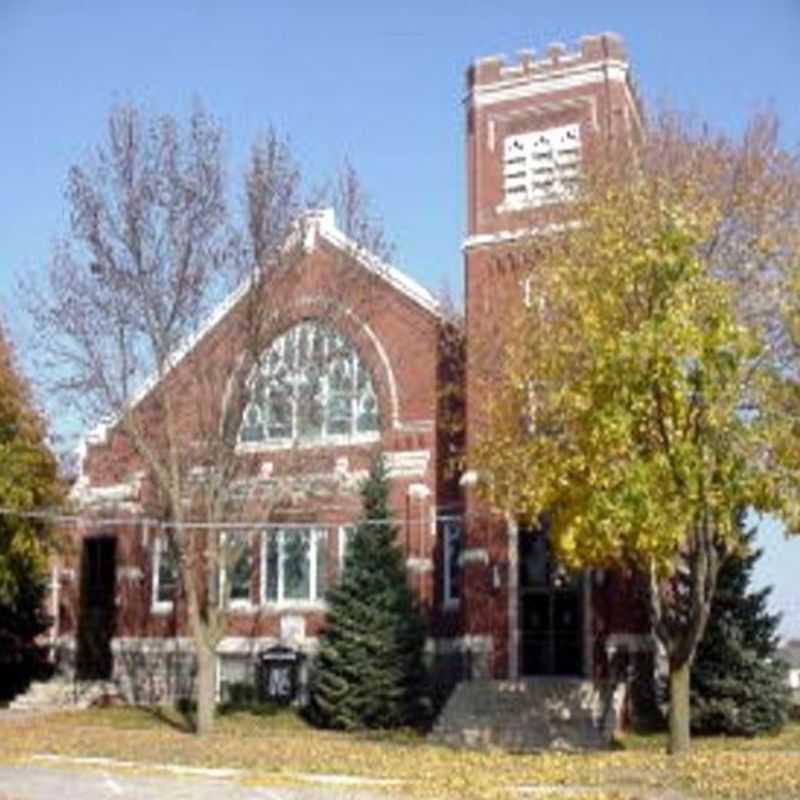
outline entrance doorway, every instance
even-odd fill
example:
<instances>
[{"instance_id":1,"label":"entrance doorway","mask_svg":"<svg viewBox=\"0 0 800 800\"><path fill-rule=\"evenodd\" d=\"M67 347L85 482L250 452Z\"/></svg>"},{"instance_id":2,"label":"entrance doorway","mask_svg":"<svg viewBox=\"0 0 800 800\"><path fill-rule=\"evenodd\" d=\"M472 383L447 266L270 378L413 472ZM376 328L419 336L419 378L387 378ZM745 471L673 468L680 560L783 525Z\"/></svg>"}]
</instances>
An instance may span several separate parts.
<instances>
[{"instance_id":1,"label":"entrance doorway","mask_svg":"<svg viewBox=\"0 0 800 800\"><path fill-rule=\"evenodd\" d=\"M570 573L559 566L552 556L548 536L540 530L522 530L519 535L519 616L520 674L524 676L548 675L553 676L580 676L584 674L584 577L582 573Z\"/></svg>"},{"instance_id":2,"label":"entrance doorway","mask_svg":"<svg viewBox=\"0 0 800 800\"><path fill-rule=\"evenodd\" d=\"M111 678L113 665L111 647L115 623L116 549L116 538L109 536L84 538L81 561L80 611L78 624L76 669L78 678L85 680L103 680Z\"/></svg>"}]
</instances>

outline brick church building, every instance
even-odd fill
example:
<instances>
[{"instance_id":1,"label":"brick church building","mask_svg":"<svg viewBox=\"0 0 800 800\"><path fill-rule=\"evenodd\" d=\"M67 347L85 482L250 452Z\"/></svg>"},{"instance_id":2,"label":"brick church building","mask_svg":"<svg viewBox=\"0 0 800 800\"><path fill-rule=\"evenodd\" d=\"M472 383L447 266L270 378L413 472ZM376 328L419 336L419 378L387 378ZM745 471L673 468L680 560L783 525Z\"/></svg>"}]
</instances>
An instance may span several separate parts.
<instances>
[{"instance_id":1,"label":"brick church building","mask_svg":"<svg viewBox=\"0 0 800 800\"><path fill-rule=\"evenodd\" d=\"M466 320L464 339L453 348L453 331L434 296L410 277L352 247L329 210L308 215L303 258L272 288L283 310L238 432L238 452L253 465L252 482L304 486L289 506L270 505L250 532L248 558L229 575L229 626L218 648L220 696L233 684L254 680L259 654L276 647L313 657L325 613L325 589L340 571L349 528L361 511L358 487L374 451L383 452L410 583L417 592L429 620L429 652L444 681L505 682L548 676L587 681L608 676L612 654L646 652L651 646L643 604L631 579L608 571L569 575L550 560L546 539L518 526L512 516L483 506L477 492L480 474L454 465L482 433L486 388L502 342L502 323L527 295L515 266L517 254L543 229L554 206L568 202L583 162L604 138L635 141L643 129L624 46L616 35L585 36L574 52L553 44L542 57L523 52L516 64L483 57L468 68L464 103L468 222L463 246ZM132 700L151 701L181 692L191 671L192 647L166 542L149 520L147 472L114 424L88 436L73 496L90 524L73 532L76 558L60 567L54 585L55 641L64 661L116 682ZM370 305L342 296L334 314L322 309L320 286L344 286L340 273L345 264L348 276L361 271L370 288ZM212 351L233 305L228 301L173 368L177 376ZM453 380L464 416L463 435L450 423ZM333 353L313 382L307 380L308 366L315 352ZM275 383L278 373L297 389L281 393Z\"/></svg>"}]
</instances>

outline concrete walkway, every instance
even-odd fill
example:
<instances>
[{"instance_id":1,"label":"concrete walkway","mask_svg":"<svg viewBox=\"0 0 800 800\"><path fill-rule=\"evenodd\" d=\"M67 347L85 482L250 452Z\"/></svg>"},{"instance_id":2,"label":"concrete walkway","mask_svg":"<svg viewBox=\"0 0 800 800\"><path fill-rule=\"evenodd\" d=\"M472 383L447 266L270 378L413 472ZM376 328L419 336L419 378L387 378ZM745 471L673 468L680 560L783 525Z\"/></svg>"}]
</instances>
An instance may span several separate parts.
<instances>
[{"instance_id":1,"label":"concrete walkway","mask_svg":"<svg viewBox=\"0 0 800 800\"><path fill-rule=\"evenodd\" d=\"M170 774L156 775L139 775L119 767L38 761L30 764L0 765L0 800L53 800L65 796L82 800L194 800L386 800L386 794L359 786L328 782L295 787L244 787L229 775L210 776L201 774L200 770L187 771L175 769Z\"/></svg>"}]
</instances>

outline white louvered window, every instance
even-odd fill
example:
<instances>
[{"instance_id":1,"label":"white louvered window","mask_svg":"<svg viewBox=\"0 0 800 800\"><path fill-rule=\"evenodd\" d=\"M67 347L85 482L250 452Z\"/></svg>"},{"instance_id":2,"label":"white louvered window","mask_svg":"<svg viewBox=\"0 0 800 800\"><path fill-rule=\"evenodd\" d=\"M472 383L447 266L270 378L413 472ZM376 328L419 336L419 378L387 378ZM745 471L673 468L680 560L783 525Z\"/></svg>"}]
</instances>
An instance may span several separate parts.
<instances>
[{"instance_id":1,"label":"white louvered window","mask_svg":"<svg viewBox=\"0 0 800 800\"><path fill-rule=\"evenodd\" d=\"M580 126L576 123L569 125L532 132L507 136L504 141L503 166L504 206L509 209L537 206L567 200L575 196L580 173L581 151Z\"/></svg>"}]
</instances>

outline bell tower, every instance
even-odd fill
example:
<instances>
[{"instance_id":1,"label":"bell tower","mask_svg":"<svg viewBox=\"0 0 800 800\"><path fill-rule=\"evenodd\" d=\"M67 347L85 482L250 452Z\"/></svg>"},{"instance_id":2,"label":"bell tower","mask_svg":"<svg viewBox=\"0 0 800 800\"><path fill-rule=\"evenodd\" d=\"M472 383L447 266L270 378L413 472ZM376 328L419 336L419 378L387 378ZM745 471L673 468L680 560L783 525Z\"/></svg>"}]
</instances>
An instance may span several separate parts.
<instances>
[{"instance_id":1,"label":"bell tower","mask_svg":"<svg viewBox=\"0 0 800 800\"><path fill-rule=\"evenodd\" d=\"M480 388L475 384L482 362L488 362L490 372L499 362L499 354L490 348L502 346L502 324L525 294L516 268L526 241L547 231L574 194L584 164L608 151L604 144L634 142L643 135L640 105L631 81L628 59L620 36L609 33L582 37L579 49L570 52L561 44L550 44L545 57L537 59L531 51L522 51L518 63L510 64L495 56L478 59L467 69L465 105L466 119L467 219L464 245L466 314L468 351L467 426L468 444L480 426Z\"/></svg>"},{"instance_id":2,"label":"bell tower","mask_svg":"<svg viewBox=\"0 0 800 800\"><path fill-rule=\"evenodd\" d=\"M537 222L537 211L569 198L583 162L600 138L627 138L641 135L640 107L631 84L628 59L620 36L609 33L582 37L578 51L567 51L561 44L550 44L545 58L536 59L532 51L522 51L517 64L507 64L498 56L479 58L466 72L466 159L468 192L466 252L506 238Z\"/></svg>"},{"instance_id":3,"label":"bell tower","mask_svg":"<svg viewBox=\"0 0 800 800\"><path fill-rule=\"evenodd\" d=\"M577 190L582 170L590 160L612 152L607 144L634 144L644 134L640 106L630 76L629 63L621 37L608 33L583 37L573 52L558 44L550 45L545 56L537 58L532 51L523 51L513 65L496 56L478 59L467 69L465 98L466 128L467 220L464 247L467 358L466 383L466 436L468 452L484 428L487 404L503 358L504 336L515 306L527 301L524 279L534 238L556 230ZM473 635L492 636L494 675L516 677L520 671L519 549L515 525L501 522L478 502L473 488L477 475L468 471L463 480L465 513L464 603L462 607L466 629ZM487 564L493 577L493 589L487 593L484 576ZM582 669L591 671L588 643Z\"/></svg>"}]
</instances>

